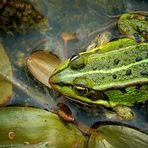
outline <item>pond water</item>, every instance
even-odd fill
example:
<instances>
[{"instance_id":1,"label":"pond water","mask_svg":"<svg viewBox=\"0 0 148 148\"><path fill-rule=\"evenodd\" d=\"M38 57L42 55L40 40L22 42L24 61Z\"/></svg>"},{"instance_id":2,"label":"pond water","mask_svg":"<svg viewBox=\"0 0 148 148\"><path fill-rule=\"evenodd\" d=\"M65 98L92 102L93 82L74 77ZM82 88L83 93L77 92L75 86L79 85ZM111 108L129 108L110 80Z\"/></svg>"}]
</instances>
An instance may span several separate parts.
<instances>
[{"instance_id":1,"label":"pond water","mask_svg":"<svg viewBox=\"0 0 148 148\"><path fill-rule=\"evenodd\" d=\"M64 60L85 50L88 46L90 42L95 36L104 31L109 30L113 34L113 38L117 38L119 34L117 30L115 22L116 22L119 15L126 12L135 11L148 11L148 0L70 0L43 0L45 1L37 0L26 0L27 2L31 2L35 9L40 12L42 16L46 18L46 27L42 29L39 26L39 29L35 28L25 27L25 29L20 31L19 29L11 30L11 26L7 31L7 28L4 29L0 24L1 36L1 41L11 62L13 77L7 79L13 83L13 94L11 100L7 105L27 105L48 110L54 112L54 109L57 109L56 105L57 101L57 96L50 89L43 85L32 77L28 72L26 68L25 61L30 54L35 51L40 50L44 50L49 51L55 54L63 60ZM98 126L102 124L120 124L130 126L142 131L148 134L148 108L147 101L144 105L142 104L137 105L132 108L136 114L136 118L130 121L113 120L105 118L101 109L97 109L92 112L90 106L82 109L80 104L76 104L75 102L68 101L65 97L63 102L70 108L75 119L76 124L84 123L88 126ZM62 36L67 33L75 35L77 39L68 41L64 40L64 36ZM2 12L0 6L0 14ZM18 26L21 28L18 22ZM15 1L14 6L15 8Z\"/></svg>"}]
</instances>

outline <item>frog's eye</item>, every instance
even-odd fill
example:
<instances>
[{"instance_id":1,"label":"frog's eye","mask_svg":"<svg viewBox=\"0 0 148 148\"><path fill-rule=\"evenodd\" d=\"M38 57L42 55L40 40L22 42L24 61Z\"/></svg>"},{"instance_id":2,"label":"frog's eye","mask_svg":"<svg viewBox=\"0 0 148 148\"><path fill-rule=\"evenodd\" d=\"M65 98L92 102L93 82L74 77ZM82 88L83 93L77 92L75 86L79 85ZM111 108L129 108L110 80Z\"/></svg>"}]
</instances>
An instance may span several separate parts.
<instances>
[{"instance_id":1,"label":"frog's eye","mask_svg":"<svg viewBox=\"0 0 148 148\"><path fill-rule=\"evenodd\" d=\"M70 60L70 67L73 69L79 69L83 68L86 64L86 58L83 57L85 56L75 55L77 56L73 56Z\"/></svg>"},{"instance_id":2,"label":"frog's eye","mask_svg":"<svg viewBox=\"0 0 148 148\"><path fill-rule=\"evenodd\" d=\"M74 91L78 94L80 95L84 95L88 93L88 88L87 88L83 86L81 86L77 85L73 87Z\"/></svg>"},{"instance_id":3,"label":"frog's eye","mask_svg":"<svg viewBox=\"0 0 148 148\"><path fill-rule=\"evenodd\" d=\"M89 92L92 86L91 80L85 77L78 77L74 79L73 84L73 88L76 93L80 95L87 95Z\"/></svg>"}]
</instances>

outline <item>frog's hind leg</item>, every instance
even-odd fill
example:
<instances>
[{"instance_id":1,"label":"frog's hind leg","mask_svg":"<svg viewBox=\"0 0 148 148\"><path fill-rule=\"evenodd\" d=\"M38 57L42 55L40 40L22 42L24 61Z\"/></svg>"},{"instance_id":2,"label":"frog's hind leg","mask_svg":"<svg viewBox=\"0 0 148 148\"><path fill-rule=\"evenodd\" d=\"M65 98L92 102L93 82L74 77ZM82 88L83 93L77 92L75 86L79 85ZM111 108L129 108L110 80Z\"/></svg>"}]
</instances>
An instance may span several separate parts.
<instances>
[{"instance_id":1,"label":"frog's hind leg","mask_svg":"<svg viewBox=\"0 0 148 148\"><path fill-rule=\"evenodd\" d=\"M131 38L135 40L139 43L139 42L143 42L148 39L148 21L146 20L147 16L142 15L138 14L131 14L125 13L127 14L123 14L120 18L118 22L118 27L121 33L127 37Z\"/></svg>"}]
</instances>

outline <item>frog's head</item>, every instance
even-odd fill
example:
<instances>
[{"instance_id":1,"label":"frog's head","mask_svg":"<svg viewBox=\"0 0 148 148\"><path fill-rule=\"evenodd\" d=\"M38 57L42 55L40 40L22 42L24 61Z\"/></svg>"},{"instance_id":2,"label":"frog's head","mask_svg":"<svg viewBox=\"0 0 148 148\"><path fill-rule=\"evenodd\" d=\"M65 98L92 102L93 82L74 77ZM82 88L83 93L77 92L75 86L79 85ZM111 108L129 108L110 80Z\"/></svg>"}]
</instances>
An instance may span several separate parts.
<instances>
[{"instance_id":1,"label":"frog's head","mask_svg":"<svg viewBox=\"0 0 148 148\"><path fill-rule=\"evenodd\" d=\"M95 104L101 105L110 106L109 103L107 96L101 91L95 89L94 87L94 83L92 80L93 75L90 74L93 73L92 66L89 64L87 55L83 54L85 55L78 55L71 58L66 61L58 67L54 71L49 79L49 82L53 89L57 90L58 91L69 98L75 101L80 102L84 104L92 104L97 105Z\"/></svg>"}]
</instances>

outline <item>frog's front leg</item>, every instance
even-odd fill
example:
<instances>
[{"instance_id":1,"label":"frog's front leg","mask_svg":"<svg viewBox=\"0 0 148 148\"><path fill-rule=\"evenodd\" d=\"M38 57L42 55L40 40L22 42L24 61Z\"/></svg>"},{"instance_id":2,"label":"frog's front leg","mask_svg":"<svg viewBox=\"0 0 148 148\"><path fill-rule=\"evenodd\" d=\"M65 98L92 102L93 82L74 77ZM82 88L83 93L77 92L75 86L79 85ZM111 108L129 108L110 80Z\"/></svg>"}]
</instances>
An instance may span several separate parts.
<instances>
[{"instance_id":1,"label":"frog's front leg","mask_svg":"<svg viewBox=\"0 0 148 148\"><path fill-rule=\"evenodd\" d=\"M148 14L135 14L128 13L121 15L121 16L118 22L118 27L121 32L122 33L127 37L134 39L138 42L144 42L148 40Z\"/></svg>"},{"instance_id":2,"label":"frog's front leg","mask_svg":"<svg viewBox=\"0 0 148 148\"><path fill-rule=\"evenodd\" d=\"M118 105L119 106L116 106L112 109L115 111L116 111L118 117L124 120L130 120L134 118L134 113L131 108L130 108L126 106L122 106Z\"/></svg>"}]
</instances>

